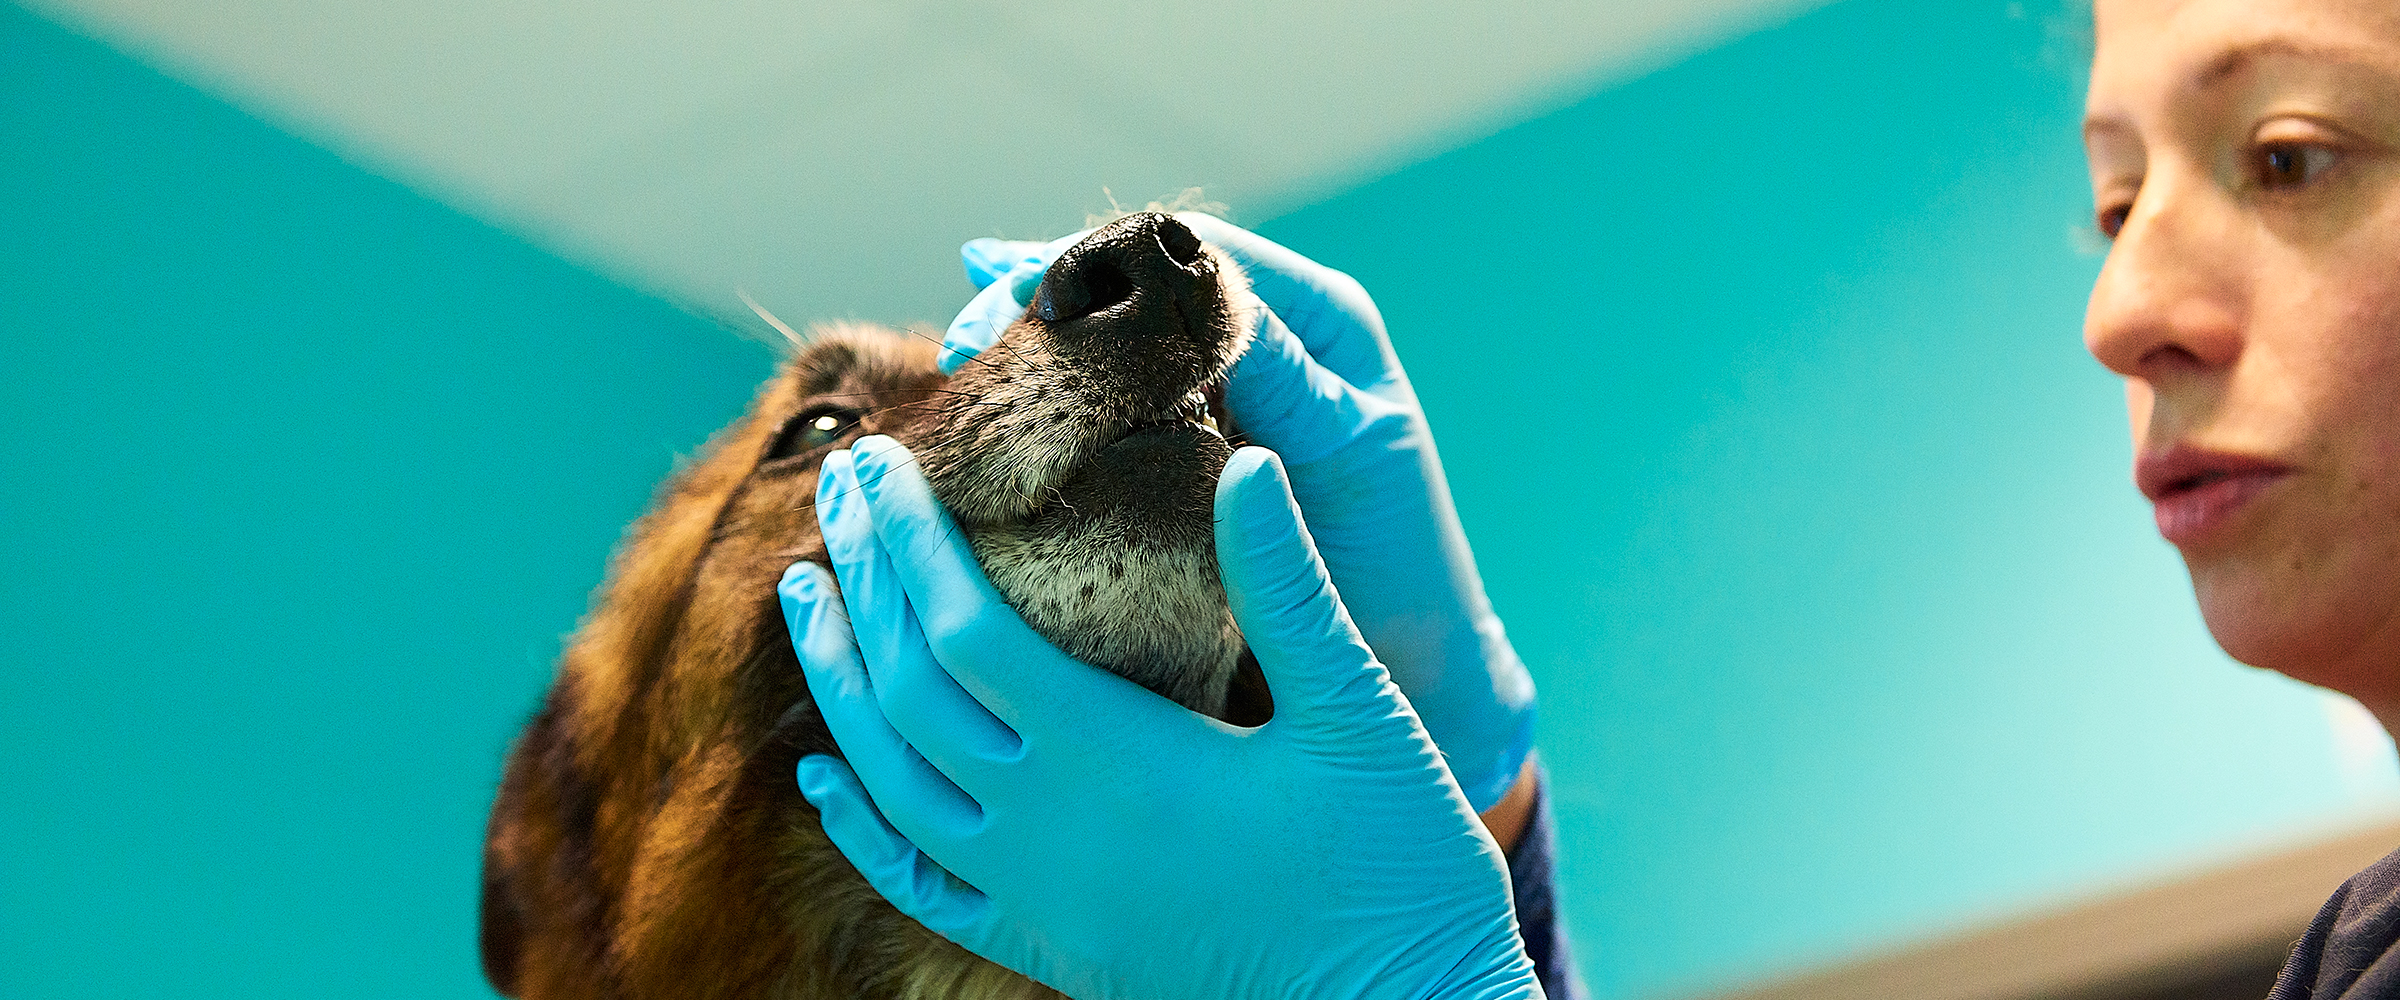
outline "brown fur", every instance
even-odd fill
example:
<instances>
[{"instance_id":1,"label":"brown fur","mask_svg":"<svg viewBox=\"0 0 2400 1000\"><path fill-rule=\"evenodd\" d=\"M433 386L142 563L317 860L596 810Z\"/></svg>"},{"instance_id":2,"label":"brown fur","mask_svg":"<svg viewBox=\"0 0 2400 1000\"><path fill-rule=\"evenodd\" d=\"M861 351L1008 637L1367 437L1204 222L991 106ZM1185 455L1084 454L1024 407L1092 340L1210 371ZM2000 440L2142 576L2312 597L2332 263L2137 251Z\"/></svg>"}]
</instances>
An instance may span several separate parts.
<instances>
[{"instance_id":1,"label":"brown fur","mask_svg":"<svg viewBox=\"0 0 2400 1000\"><path fill-rule=\"evenodd\" d=\"M768 385L746 416L712 441L701 458L667 484L655 509L634 526L592 616L572 643L544 707L511 756L487 842L483 943L487 975L504 994L526 997L1048 996L1047 990L972 957L898 913L873 892L824 837L791 777L801 754L837 750L805 691L776 603L774 585L790 562L826 560L811 505L821 453L766 475L756 468L762 451L785 419L815 401L868 399L874 413L847 437L895 429L940 381L930 344L854 327L831 331Z\"/></svg>"},{"instance_id":2,"label":"brown fur","mask_svg":"<svg viewBox=\"0 0 2400 1000\"><path fill-rule=\"evenodd\" d=\"M1012 603L1055 642L1203 710L1225 713L1226 680L1239 647L1207 551L1208 491L1228 449L1202 435L1164 486L1153 448L1134 471L1105 469L1111 442L1188 409L1193 389L1222 372L1240 346L1223 296L1243 292L1229 266L1217 258L1182 265L1200 285L1175 292L1174 331L1151 337L1182 353L1137 372L1075 353L1075 323L1130 323L1141 316L1019 323L1002 344L954 380L939 374L931 341L861 326L824 329L761 392L748 411L663 488L655 507L633 527L542 708L512 752L487 832L481 945L487 976L505 995L529 998L1055 997L1044 987L976 958L897 912L830 845L792 779L804 753L839 753L804 686L774 589L794 561L827 562L812 503L823 456L867 433L892 433L910 445ZM1030 583L1012 592L1007 581L1050 579L1008 559L1046 559L1066 573L1153 566L1154 599L1115 605L1181 608L1173 620L1126 630L1119 611L1064 607ZM769 458L802 415L829 405L864 413L857 423L813 448ZM1023 435L1056 437L1027 452Z\"/></svg>"}]
</instances>

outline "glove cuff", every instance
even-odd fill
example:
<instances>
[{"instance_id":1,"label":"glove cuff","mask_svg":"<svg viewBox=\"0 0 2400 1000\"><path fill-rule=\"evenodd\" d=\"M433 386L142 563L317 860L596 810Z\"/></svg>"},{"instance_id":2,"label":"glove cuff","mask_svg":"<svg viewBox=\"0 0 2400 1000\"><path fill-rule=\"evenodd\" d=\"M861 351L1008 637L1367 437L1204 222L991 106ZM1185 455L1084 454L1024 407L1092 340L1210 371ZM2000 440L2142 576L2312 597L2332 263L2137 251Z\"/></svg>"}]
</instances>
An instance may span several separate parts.
<instances>
[{"instance_id":1,"label":"glove cuff","mask_svg":"<svg viewBox=\"0 0 2400 1000\"><path fill-rule=\"evenodd\" d=\"M1477 813L1488 811L1499 803L1513 787L1533 751L1536 716L1535 706L1529 701L1513 713L1512 726L1496 753L1478 760L1464 760L1444 754L1454 776Z\"/></svg>"}]
</instances>

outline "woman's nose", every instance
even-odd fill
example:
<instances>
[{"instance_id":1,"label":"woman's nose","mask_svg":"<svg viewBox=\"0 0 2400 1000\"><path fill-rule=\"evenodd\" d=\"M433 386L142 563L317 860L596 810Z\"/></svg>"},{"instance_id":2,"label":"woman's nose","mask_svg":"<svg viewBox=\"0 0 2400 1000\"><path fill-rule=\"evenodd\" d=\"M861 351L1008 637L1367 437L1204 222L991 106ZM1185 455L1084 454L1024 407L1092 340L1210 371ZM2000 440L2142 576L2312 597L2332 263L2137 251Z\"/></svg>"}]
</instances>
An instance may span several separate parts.
<instances>
[{"instance_id":1,"label":"woman's nose","mask_svg":"<svg viewBox=\"0 0 2400 1000\"><path fill-rule=\"evenodd\" d=\"M2155 383L2183 372L2229 369L2244 348L2247 292L2243 264L2247 257L2238 208L2206 186L2155 176L2148 180L2121 228L2091 295L2086 313L2085 343L2092 356L2121 376Z\"/></svg>"}]
</instances>

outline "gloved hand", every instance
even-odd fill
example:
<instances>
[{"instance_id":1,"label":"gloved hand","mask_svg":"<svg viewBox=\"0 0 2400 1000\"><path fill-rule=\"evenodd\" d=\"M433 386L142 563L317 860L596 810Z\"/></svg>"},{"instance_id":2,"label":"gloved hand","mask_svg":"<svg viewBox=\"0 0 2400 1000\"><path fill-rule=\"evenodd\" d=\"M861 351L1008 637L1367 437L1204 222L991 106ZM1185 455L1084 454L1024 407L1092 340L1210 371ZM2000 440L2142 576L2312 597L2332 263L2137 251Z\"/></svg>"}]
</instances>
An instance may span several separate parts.
<instances>
[{"instance_id":1,"label":"gloved hand","mask_svg":"<svg viewBox=\"0 0 2400 1000\"><path fill-rule=\"evenodd\" d=\"M826 459L816 504L842 589L838 599L816 565L793 565L779 591L812 694L850 764L818 755L802 760L798 780L834 843L893 905L941 935L1080 1000L1252 997L1541 998L1542 992L1516 930L1505 862L1401 694L1352 627L1271 453L1246 447L1229 462L1216 491L1217 549L1228 594L1277 702L1272 720L1250 731L1215 722L1057 651L1001 602L904 448L874 436Z\"/></svg>"},{"instance_id":2,"label":"gloved hand","mask_svg":"<svg viewBox=\"0 0 2400 1000\"><path fill-rule=\"evenodd\" d=\"M1373 302L1355 279L1207 214L1184 212L1175 218L1242 264L1263 307L1253 309L1255 341L1229 374L1225 403L1247 440L1279 454L1323 558L1362 635L1415 706L1477 810L1489 810L1510 789L1531 750L1535 697L1533 684L1490 606L1450 496L1429 428ZM983 239L961 248L969 274L983 289L950 325L943 362L949 371L992 344L1023 311L1049 262L1084 234L1043 244Z\"/></svg>"}]
</instances>

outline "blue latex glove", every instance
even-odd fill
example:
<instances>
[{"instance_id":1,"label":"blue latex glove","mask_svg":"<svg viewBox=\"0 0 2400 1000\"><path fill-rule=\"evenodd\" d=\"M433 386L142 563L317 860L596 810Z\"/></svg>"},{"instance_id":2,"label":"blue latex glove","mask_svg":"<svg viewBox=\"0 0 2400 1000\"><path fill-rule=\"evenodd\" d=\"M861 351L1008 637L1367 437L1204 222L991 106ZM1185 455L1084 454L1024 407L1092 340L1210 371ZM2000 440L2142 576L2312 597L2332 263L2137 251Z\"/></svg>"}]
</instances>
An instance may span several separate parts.
<instances>
[{"instance_id":1,"label":"blue latex glove","mask_svg":"<svg viewBox=\"0 0 2400 1000\"><path fill-rule=\"evenodd\" d=\"M1242 264L1263 307L1252 309L1255 341L1230 373L1225 403L1247 439L1280 455L1325 562L1363 636L1416 707L1476 809L1490 810L1512 786L1532 747L1535 689L1487 599L1449 493L1430 430L1373 302L1355 279L1212 216L1186 211L1175 218ZM976 240L962 248L970 278L984 288L948 328L944 356L949 371L992 344L1022 312L1050 261L1081 238L1080 234L1047 243Z\"/></svg>"},{"instance_id":2,"label":"blue latex glove","mask_svg":"<svg viewBox=\"0 0 2400 1000\"><path fill-rule=\"evenodd\" d=\"M792 566L779 592L813 696L850 764L819 755L802 760L798 779L833 842L895 907L963 946L1081 1000L1249 997L1541 998L1541 987L1518 937L1505 862L1407 703L1350 624L1271 453L1243 448L1226 467L1216 494L1217 550L1235 618L1251 641L1276 702L1272 721L1247 731L1204 717L1059 652L1003 605L904 448L873 436L826 460L816 505L842 586L838 599L815 564Z\"/></svg>"}]
</instances>

